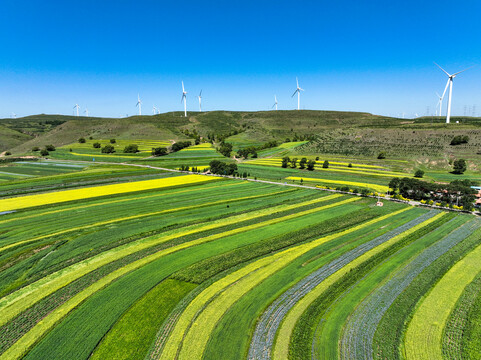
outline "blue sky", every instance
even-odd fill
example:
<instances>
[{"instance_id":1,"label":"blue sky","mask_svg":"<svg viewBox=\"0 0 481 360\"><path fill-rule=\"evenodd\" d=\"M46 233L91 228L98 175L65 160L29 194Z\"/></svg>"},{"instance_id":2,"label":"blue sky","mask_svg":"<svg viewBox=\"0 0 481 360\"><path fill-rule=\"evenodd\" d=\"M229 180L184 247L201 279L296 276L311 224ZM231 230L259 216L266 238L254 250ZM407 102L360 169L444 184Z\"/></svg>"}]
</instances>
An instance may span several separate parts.
<instances>
[{"instance_id":1,"label":"blue sky","mask_svg":"<svg viewBox=\"0 0 481 360\"><path fill-rule=\"evenodd\" d=\"M199 1L37 1L3 0L0 18L0 117L9 117L13 111L18 116L40 113L72 114L74 104L79 103L82 113L87 106L92 116L121 116L136 114L137 92L143 101L143 113L151 114L153 104L163 112L181 110L181 80L186 84L188 111L198 111L197 93L203 88L203 110L268 110L273 104L276 93L280 109L294 109L297 105L296 97L291 99L297 75L302 88L301 109L364 111L379 114L410 117L434 112L437 100L434 92L442 92L447 78L432 62L437 62L449 72L455 72L472 65L480 64L455 78L453 96L453 115L471 114L474 106L477 116L481 115L481 28L479 21L481 1L421 1Z\"/></svg>"}]
</instances>

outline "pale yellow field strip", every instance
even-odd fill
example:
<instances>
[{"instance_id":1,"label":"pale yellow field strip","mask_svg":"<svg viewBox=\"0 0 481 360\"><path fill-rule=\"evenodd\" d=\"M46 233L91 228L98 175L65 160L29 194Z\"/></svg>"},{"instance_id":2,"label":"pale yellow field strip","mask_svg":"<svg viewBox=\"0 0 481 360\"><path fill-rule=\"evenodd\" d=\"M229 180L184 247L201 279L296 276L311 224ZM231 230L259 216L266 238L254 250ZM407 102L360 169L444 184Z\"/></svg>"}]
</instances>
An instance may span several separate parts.
<instances>
[{"instance_id":1,"label":"pale yellow field strip","mask_svg":"<svg viewBox=\"0 0 481 360\"><path fill-rule=\"evenodd\" d=\"M56 309L51 312L47 317L42 320L0 356L0 359L17 359L22 357L29 348L33 345L60 320L87 298L113 281L126 274L164 256L182 249L238 233L253 229L273 223L282 221L318 211L323 211L329 208L352 202L359 200L359 198L350 198L343 201L290 215L279 219L273 219L259 224L255 224L248 226L213 235L166 249L145 257L114 271L79 293ZM2 307L0 311L0 325L6 322L4 316L12 317L12 310L17 313L18 309L13 310L11 306L6 309ZM22 301L30 300L31 294ZM333 198L329 196L325 198Z\"/></svg>"},{"instance_id":2,"label":"pale yellow field strip","mask_svg":"<svg viewBox=\"0 0 481 360\"><path fill-rule=\"evenodd\" d=\"M481 270L481 244L453 266L432 289L420 304L407 328L404 341L404 352L406 359L432 360L443 359L442 348L442 338L445 325L448 318L456 303L466 286L472 282L476 276Z\"/></svg>"},{"instance_id":3,"label":"pale yellow field strip","mask_svg":"<svg viewBox=\"0 0 481 360\"><path fill-rule=\"evenodd\" d=\"M189 226L184 228L172 230L160 236L142 239L111 249L93 257L79 262L49 275L10 294L0 299L0 326L38 301L80 277L104 265L141 250L181 237L221 227L239 222L253 219L283 211L290 210L338 198L340 195L336 194L295 204L280 205L250 213L232 216L224 219L213 221L206 225L202 224ZM235 229L178 245L157 253L164 257L165 251L169 253L229 235L235 234L313 213L360 199L361 198L350 198L346 200L273 219Z\"/></svg>"},{"instance_id":4,"label":"pale yellow field strip","mask_svg":"<svg viewBox=\"0 0 481 360\"><path fill-rule=\"evenodd\" d=\"M327 278L297 302L287 314L282 322L277 334L276 340L274 345L273 360L280 360L287 359L288 353L289 342L296 323L301 316L314 301L332 285L350 271L380 252L389 247L410 234L446 215L446 213L440 213L423 222L381 244L360 256ZM382 218L387 218L406 210L407 209L403 209L394 213L386 215L380 218L374 220L378 221ZM370 223L374 223L373 219Z\"/></svg>"},{"instance_id":5,"label":"pale yellow field strip","mask_svg":"<svg viewBox=\"0 0 481 360\"><path fill-rule=\"evenodd\" d=\"M300 181L301 179L304 181L321 183L332 184L345 185L353 187L358 187L369 188L379 192L385 192L389 191L389 187L382 185L374 184L358 182L347 181L316 178L296 177L291 176L286 178L288 180L293 180Z\"/></svg>"},{"instance_id":6,"label":"pale yellow field strip","mask_svg":"<svg viewBox=\"0 0 481 360\"><path fill-rule=\"evenodd\" d=\"M307 252L327 242L395 215L407 210L406 208L393 213L377 218L344 231L326 236L307 243L292 247L275 254L258 260L230 274L208 287L193 300L179 318L177 323L169 337L160 359L174 359L177 355L179 359L201 359L211 333L226 311L248 291L256 286L261 282Z\"/></svg>"},{"instance_id":7,"label":"pale yellow field strip","mask_svg":"<svg viewBox=\"0 0 481 360\"><path fill-rule=\"evenodd\" d=\"M4 199L0 199L0 211L4 211L17 210L30 207L52 204L76 200L80 200L95 197L147 190L205 182L219 180L215 177L196 175L184 175L175 177L140 181L117 184L106 185L90 187L78 189L66 190Z\"/></svg>"},{"instance_id":8,"label":"pale yellow field strip","mask_svg":"<svg viewBox=\"0 0 481 360\"><path fill-rule=\"evenodd\" d=\"M218 201L196 205L191 205L169 209L162 210L140 214L132 215L108 220L70 228L64 230L19 241L0 247L0 252L16 246L37 241L43 239L52 237L72 232L100 226L108 225L120 222L148 217L175 212L194 209L208 206L215 205L237 201L266 197L266 194L259 194L261 195L256 195ZM275 196L289 191L284 190L269 194Z\"/></svg>"}]
</instances>

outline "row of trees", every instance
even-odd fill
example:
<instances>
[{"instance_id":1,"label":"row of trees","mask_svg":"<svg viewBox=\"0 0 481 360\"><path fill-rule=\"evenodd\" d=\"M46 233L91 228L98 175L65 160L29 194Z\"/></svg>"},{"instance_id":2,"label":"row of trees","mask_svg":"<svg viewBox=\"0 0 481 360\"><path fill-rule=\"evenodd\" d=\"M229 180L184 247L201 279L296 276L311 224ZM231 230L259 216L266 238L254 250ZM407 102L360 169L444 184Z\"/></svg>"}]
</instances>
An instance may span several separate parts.
<instances>
[{"instance_id":1,"label":"row of trees","mask_svg":"<svg viewBox=\"0 0 481 360\"><path fill-rule=\"evenodd\" d=\"M289 168L287 167L293 168L297 168L297 165L299 165L299 169L306 169L310 171L313 171L317 162L314 160L307 160L307 158L302 158L299 162L299 164L297 164L298 159L296 158L291 158L287 156L282 158L281 168Z\"/></svg>"},{"instance_id":2,"label":"row of trees","mask_svg":"<svg viewBox=\"0 0 481 360\"><path fill-rule=\"evenodd\" d=\"M394 193L398 193L406 198L416 200L427 200L440 201L442 204L463 206L464 209L472 209L475 198L476 190L471 187L477 184L467 179L461 180L455 180L448 184L429 183L418 179L404 177L406 178L394 178L390 181L389 188L392 189Z\"/></svg>"},{"instance_id":3,"label":"row of trees","mask_svg":"<svg viewBox=\"0 0 481 360\"><path fill-rule=\"evenodd\" d=\"M238 172L237 171L237 164L234 163L228 164L224 162L217 160L212 160L209 164L210 168L210 172L214 174L225 175L233 175Z\"/></svg>"}]
</instances>

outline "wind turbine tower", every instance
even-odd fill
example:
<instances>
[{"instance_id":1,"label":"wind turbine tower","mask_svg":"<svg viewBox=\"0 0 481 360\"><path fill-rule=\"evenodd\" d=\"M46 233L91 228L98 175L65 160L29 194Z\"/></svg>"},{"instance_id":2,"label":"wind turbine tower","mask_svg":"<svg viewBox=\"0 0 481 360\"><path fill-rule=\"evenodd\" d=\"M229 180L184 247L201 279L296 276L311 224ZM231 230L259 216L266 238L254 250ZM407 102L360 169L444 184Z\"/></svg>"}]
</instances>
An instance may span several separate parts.
<instances>
[{"instance_id":1,"label":"wind turbine tower","mask_svg":"<svg viewBox=\"0 0 481 360\"><path fill-rule=\"evenodd\" d=\"M436 96L438 97L439 113L438 112L437 116L441 116L442 112L442 103L445 93L445 91L442 96L440 95L436 92ZM436 111L437 113L437 110Z\"/></svg>"},{"instance_id":2,"label":"wind turbine tower","mask_svg":"<svg viewBox=\"0 0 481 360\"><path fill-rule=\"evenodd\" d=\"M79 114L79 105L78 104L74 104L76 105L72 108L76 109L76 115L78 118Z\"/></svg>"},{"instance_id":3,"label":"wind turbine tower","mask_svg":"<svg viewBox=\"0 0 481 360\"><path fill-rule=\"evenodd\" d=\"M139 117L141 114L141 108L142 102L141 102L139 94L138 95L138 101L136 105L139 109Z\"/></svg>"},{"instance_id":4,"label":"wind turbine tower","mask_svg":"<svg viewBox=\"0 0 481 360\"><path fill-rule=\"evenodd\" d=\"M185 117L187 117L186 104L186 96L187 92L185 90L184 85L182 80L182 91L183 91L182 95L181 104L183 101L184 105L184 111Z\"/></svg>"},{"instance_id":5,"label":"wind turbine tower","mask_svg":"<svg viewBox=\"0 0 481 360\"><path fill-rule=\"evenodd\" d=\"M202 112L201 104L202 94L202 88L198 96L199 104L199 112Z\"/></svg>"},{"instance_id":6,"label":"wind turbine tower","mask_svg":"<svg viewBox=\"0 0 481 360\"><path fill-rule=\"evenodd\" d=\"M157 109L154 104L153 107L152 111L153 115L157 114Z\"/></svg>"},{"instance_id":7,"label":"wind turbine tower","mask_svg":"<svg viewBox=\"0 0 481 360\"><path fill-rule=\"evenodd\" d=\"M468 68L463 70L455 73L454 74L450 74L447 72L440 66L436 63L435 63L448 77L448 78L445 89L443 93L443 97L449 85L448 107L447 110L446 123L448 124L450 123L451 109L452 93L453 83L453 79L459 74L465 71L470 68Z\"/></svg>"},{"instance_id":8,"label":"wind turbine tower","mask_svg":"<svg viewBox=\"0 0 481 360\"><path fill-rule=\"evenodd\" d=\"M277 99L275 94L275 102L273 106L271 107L274 108L275 107L276 112L278 110L277 106L278 104Z\"/></svg>"},{"instance_id":9,"label":"wind turbine tower","mask_svg":"<svg viewBox=\"0 0 481 360\"><path fill-rule=\"evenodd\" d=\"M298 80L298 79L296 76L297 87L295 91L291 97L293 97L297 92L298 98L298 110L300 110L300 91L304 91L304 89L300 88Z\"/></svg>"},{"instance_id":10,"label":"wind turbine tower","mask_svg":"<svg viewBox=\"0 0 481 360\"><path fill-rule=\"evenodd\" d=\"M89 111L87 107L84 111L84 112L86 115L86 117L89 117Z\"/></svg>"}]
</instances>

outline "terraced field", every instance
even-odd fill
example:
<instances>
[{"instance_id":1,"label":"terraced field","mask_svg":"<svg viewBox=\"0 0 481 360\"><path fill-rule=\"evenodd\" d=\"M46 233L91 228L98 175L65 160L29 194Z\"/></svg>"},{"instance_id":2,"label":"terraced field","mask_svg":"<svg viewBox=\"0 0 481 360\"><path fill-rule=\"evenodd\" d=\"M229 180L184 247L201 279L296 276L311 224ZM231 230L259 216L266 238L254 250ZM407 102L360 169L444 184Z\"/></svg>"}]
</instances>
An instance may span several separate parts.
<instances>
[{"instance_id":1,"label":"terraced field","mask_svg":"<svg viewBox=\"0 0 481 360\"><path fill-rule=\"evenodd\" d=\"M0 196L0 359L394 359L417 359L474 358L477 353L481 301L478 292L481 275L481 220L475 216L413 207L389 201L381 207L375 206L375 199L324 192L319 190L209 176L138 171L149 178L128 177L129 181L115 181L115 171L107 179L109 184L73 181L67 189L59 187L52 177L31 179L31 187L24 186L27 181L13 182ZM220 155L208 144L201 144L152 161L167 164L180 160L201 162ZM79 172L63 175L62 181L75 178ZM384 185L364 182L369 187Z\"/></svg>"}]
</instances>

